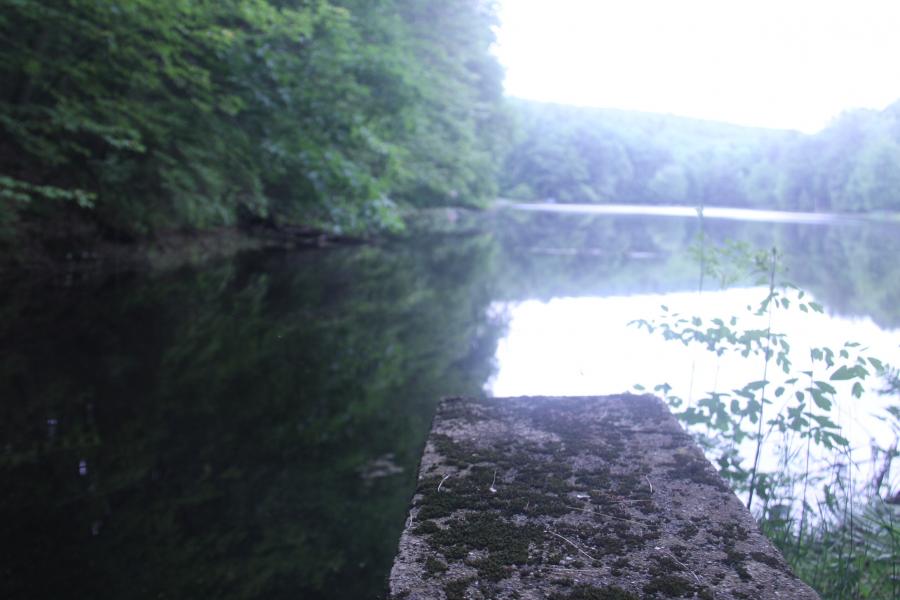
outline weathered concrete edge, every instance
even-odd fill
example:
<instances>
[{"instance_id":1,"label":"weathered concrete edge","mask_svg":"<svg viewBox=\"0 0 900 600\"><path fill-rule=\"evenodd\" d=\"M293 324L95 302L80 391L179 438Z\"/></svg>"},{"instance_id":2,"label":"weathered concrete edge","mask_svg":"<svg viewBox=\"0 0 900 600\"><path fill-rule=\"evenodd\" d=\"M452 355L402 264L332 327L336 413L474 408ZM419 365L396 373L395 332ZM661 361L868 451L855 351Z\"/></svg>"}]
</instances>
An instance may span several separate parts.
<instances>
[{"instance_id":1,"label":"weathered concrete edge","mask_svg":"<svg viewBox=\"0 0 900 600\"><path fill-rule=\"evenodd\" d=\"M419 469L419 486L413 499L390 580L392 597L423 598L479 597L568 598L583 586L621 589L625 598L671 597L660 587L666 565L693 581L691 593L681 597L720 598L819 598L813 591L794 577L781 556L762 535L750 515L661 402L651 396L624 396L598 397L530 397L483 399L445 398L436 413ZM452 539L452 529L465 533L469 521L485 524L505 523L517 535L527 526L542 538L528 542L528 553L506 562L494 560L489 541L476 540L465 556L457 556L453 545L448 559L434 539ZM550 470L570 469L571 490L550 490L543 484L524 488L510 463L490 448L498 443ZM608 520L598 517L600 508L609 513L611 497L626 492L635 497L619 499L633 505L624 511L613 503L620 523L633 524L615 534L630 540L635 568L623 574L621 556L590 544L612 538ZM680 525L690 530L691 521L705 515L714 534L712 546L707 538L704 552L690 552L674 535ZM479 486L497 491L489 494L487 504L475 495L477 506L467 510L447 500ZM609 490L591 490L588 479L608 470ZM515 506L516 496L504 495L510 489L517 493L536 494L536 505ZM637 471L645 472L648 487L655 486L652 497L633 486ZM557 452L562 434L571 433L570 445L582 444L582 450ZM559 501L582 504L566 514L540 514L541 509L560 512ZM470 464L458 464L460 447L476 451ZM739 541L722 542L725 524L738 532ZM558 530L573 533L574 543L558 541ZM567 556L553 564L560 547L582 560ZM731 565L733 573L701 565ZM684 505L693 492L704 502ZM645 507L652 518L631 508L635 505ZM627 461L616 455L613 446L625 451ZM493 468L495 482L482 481ZM584 452L587 439L596 450ZM678 464L665 462L674 455ZM686 578L672 575L676 583Z\"/></svg>"}]
</instances>

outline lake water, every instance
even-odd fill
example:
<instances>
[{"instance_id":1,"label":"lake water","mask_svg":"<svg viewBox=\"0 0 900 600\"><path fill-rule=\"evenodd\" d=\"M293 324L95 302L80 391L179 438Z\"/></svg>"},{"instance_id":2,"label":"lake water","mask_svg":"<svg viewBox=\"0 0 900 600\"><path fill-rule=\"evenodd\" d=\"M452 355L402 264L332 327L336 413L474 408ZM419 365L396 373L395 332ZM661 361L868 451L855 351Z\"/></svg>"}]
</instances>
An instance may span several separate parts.
<instances>
[{"instance_id":1,"label":"lake water","mask_svg":"<svg viewBox=\"0 0 900 600\"><path fill-rule=\"evenodd\" d=\"M688 250L701 226L696 217L562 212L550 207L542 211L505 210L478 216L448 210L434 216L443 232L357 248L247 254L207 267L153 275L121 274L8 282L0 299L0 478L0 566L0 596L7 598L380 598L414 485L416 464L439 397L460 394L597 394L668 381L687 399L741 380L745 367L716 362L627 326L632 318L656 318L663 303L689 311L736 313L766 290L747 286L722 292L708 279L698 295L699 269ZM759 248L779 247L790 278L824 305L826 314L809 323L787 319L780 325L796 339L818 344L853 338L900 364L900 226L835 219L811 223L706 218L703 224L709 243L743 239ZM887 423L869 418L897 400L869 394L846 408L845 433L861 449L872 435L887 445L895 434Z\"/></svg>"}]
</instances>

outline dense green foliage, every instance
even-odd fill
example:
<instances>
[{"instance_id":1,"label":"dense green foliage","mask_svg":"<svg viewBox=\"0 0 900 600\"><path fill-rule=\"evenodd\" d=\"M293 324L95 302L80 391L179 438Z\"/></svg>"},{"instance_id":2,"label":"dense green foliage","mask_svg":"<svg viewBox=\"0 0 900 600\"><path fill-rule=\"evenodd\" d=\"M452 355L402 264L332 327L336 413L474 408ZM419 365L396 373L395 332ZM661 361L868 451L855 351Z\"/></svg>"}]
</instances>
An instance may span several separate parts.
<instances>
[{"instance_id":1,"label":"dense green foliage","mask_svg":"<svg viewBox=\"0 0 900 600\"><path fill-rule=\"evenodd\" d=\"M662 115L514 101L513 107L519 129L501 176L501 193L514 199L592 202L710 205L779 209L857 212L900 209L900 107L898 103L883 111L859 110L847 112L817 135L752 128Z\"/></svg>"},{"instance_id":2,"label":"dense green foliage","mask_svg":"<svg viewBox=\"0 0 900 600\"><path fill-rule=\"evenodd\" d=\"M417 0L222 0L138 0L122 3L93 0L2 0L0 14L0 77L5 83L0 99L0 219L7 222L23 215L55 216L87 211L110 230L132 234L169 227L232 224L242 215L357 230L396 223L395 204L476 203L494 194L496 146L501 137L501 70L491 54L493 11L490 3L473 0L453 3Z\"/></svg>"}]
</instances>

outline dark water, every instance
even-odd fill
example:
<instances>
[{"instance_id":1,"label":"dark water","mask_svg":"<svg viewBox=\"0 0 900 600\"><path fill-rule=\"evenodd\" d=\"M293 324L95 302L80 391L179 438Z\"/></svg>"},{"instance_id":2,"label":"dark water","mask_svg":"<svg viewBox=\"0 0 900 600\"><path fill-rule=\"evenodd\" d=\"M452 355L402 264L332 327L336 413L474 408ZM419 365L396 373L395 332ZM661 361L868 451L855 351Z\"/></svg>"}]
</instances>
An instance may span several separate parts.
<instances>
[{"instance_id":1,"label":"dark water","mask_svg":"<svg viewBox=\"0 0 900 600\"><path fill-rule=\"evenodd\" d=\"M48 280L8 282L0 297L0 598L380 598L414 484L415 467L438 398L452 394L479 394L495 370L494 353L507 325L491 302L695 289L698 271L685 249L697 233L697 221L675 218L505 213L455 221L453 231L361 248L243 255L221 264L160 275L91 276L87 281ZM900 327L900 228L875 225L780 225L708 221L706 229L714 239L744 239L763 247L775 243L786 252L791 275L837 313L872 317L882 328Z\"/></svg>"}]
</instances>

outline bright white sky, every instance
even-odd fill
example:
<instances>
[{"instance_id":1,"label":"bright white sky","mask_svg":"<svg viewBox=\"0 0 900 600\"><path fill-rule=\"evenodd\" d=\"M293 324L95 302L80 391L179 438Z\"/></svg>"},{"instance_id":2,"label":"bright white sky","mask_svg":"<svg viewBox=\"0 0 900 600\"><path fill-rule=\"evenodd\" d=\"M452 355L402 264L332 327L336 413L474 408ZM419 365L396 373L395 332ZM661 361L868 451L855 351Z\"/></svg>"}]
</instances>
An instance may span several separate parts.
<instances>
[{"instance_id":1,"label":"bright white sky","mask_svg":"<svg viewBox=\"0 0 900 600\"><path fill-rule=\"evenodd\" d=\"M501 0L501 21L497 53L507 70L506 89L508 95L543 101L667 113L758 126L816 131L844 109L862 107L881 109L900 98L900 0Z\"/></svg>"}]
</instances>

